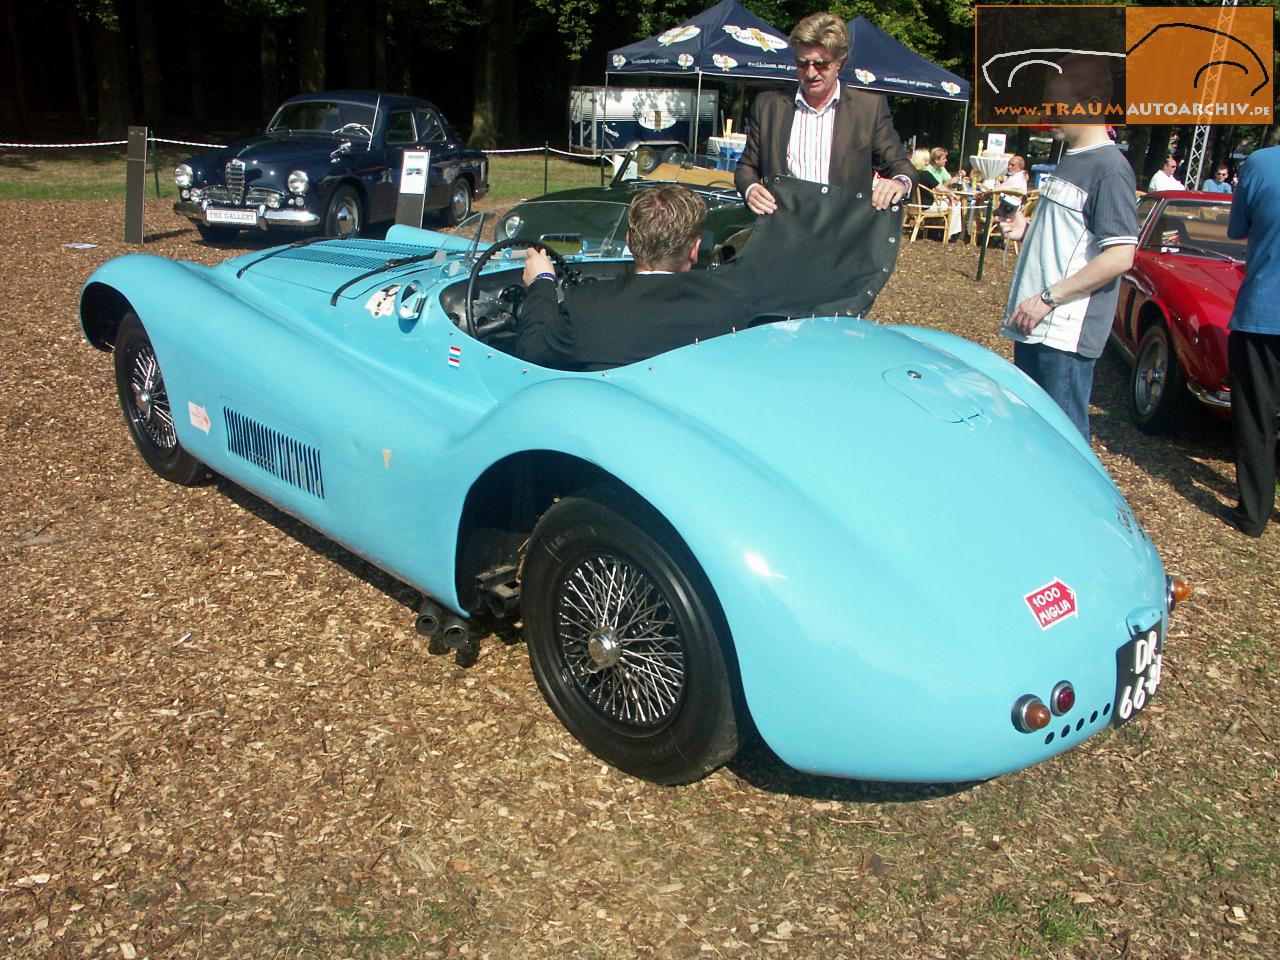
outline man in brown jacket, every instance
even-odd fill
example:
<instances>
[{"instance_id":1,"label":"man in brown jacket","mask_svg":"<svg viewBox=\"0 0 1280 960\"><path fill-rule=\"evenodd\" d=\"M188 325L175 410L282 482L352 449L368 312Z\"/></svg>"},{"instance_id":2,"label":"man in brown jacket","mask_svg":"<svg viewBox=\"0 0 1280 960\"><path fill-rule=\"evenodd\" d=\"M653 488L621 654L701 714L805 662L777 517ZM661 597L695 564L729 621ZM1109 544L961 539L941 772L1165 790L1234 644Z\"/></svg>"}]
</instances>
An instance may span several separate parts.
<instances>
[{"instance_id":1,"label":"man in brown jacket","mask_svg":"<svg viewBox=\"0 0 1280 960\"><path fill-rule=\"evenodd\" d=\"M777 209L776 200L762 181L777 174L859 190L870 189L872 206L882 210L903 199L912 190L917 175L895 129L884 96L841 86L838 75L848 57L848 34L845 22L831 13L815 13L798 22L789 39L796 58L799 83L796 92L770 91L760 94L753 105L747 141L735 174L735 183L750 209L757 214L771 214ZM881 174L873 184L872 167Z\"/></svg>"}]
</instances>

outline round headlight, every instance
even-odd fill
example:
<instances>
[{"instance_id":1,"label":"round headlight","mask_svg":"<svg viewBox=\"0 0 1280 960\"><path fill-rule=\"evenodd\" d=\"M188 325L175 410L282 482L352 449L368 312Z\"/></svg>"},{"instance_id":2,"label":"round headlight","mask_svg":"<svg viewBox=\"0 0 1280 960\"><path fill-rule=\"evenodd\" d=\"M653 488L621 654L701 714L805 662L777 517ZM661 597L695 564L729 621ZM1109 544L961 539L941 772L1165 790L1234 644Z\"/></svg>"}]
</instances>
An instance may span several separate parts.
<instances>
[{"instance_id":1,"label":"round headlight","mask_svg":"<svg viewBox=\"0 0 1280 960\"><path fill-rule=\"evenodd\" d=\"M508 239L513 238L518 234L523 224L522 218L518 216L510 216L502 225L503 232Z\"/></svg>"},{"instance_id":2,"label":"round headlight","mask_svg":"<svg viewBox=\"0 0 1280 960\"><path fill-rule=\"evenodd\" d=\"M293 193L300 195L307 192L309 185L309 179L306 173L301 170L294 170L288 175L287 182L288 189Z\"/></svg>"},{"instance_id":3,"label":"round headlight","mask_svg":"<svg viewBox=\"0 0 1280 960\"><path fill-rule=\"evenodd\" d=\"M186 164L179 164L174 171L174 179L177 186L184 188L190 187L193 182L193 172L191 167Z\"/></svg>"}]
</instances>

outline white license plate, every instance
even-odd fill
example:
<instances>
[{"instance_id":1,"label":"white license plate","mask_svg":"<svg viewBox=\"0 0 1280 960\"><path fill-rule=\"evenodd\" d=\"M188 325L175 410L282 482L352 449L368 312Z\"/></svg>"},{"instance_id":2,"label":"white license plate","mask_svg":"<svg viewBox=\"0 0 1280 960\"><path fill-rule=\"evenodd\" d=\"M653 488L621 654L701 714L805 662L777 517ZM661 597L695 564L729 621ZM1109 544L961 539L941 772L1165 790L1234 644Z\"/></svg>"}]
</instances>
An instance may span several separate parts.
<instances>
[{"instance_id":1,"label":"white license plate","mask_svg":"<svg viewBox=\"0 0 1280 960\"><path fill-rule=\"evenodd\" d=\"M1144 708L1155 694L1161 682L1162 652L1163 639L1161 631L1162 624L1158 623L1128 642L1117 650L1117 680L1114 704L1113 721L1116 726L1123 724Z\"/></svg>"},{"instance_id":2,"label":"white license plate","mask_svg":"<svg viewBox=\"0 0 1280 960\"><path fill-rule=\"evenodd\" d=\"M256 210L208 208L206 212L207 222L211 224L231 224L247 226L256 226L258 218Z\"/></svg>"}]
</instances>

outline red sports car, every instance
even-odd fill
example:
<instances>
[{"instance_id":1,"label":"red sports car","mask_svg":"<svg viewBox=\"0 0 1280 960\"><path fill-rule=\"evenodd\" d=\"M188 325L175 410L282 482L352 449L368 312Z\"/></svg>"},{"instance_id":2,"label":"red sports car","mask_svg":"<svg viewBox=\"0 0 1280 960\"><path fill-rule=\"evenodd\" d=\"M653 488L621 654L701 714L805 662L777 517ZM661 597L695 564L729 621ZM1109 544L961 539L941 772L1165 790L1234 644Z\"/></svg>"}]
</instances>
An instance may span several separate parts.
<instances>
[{"instance_id":1,"label":"red sports car","mask_svg":"<svg viewBox=\"0 0 1280 960\"><path fill-rule=\"evenodd\" d=\"M1155 431L1169 427L1197 401L1223 418L1230 417L1230 394L1227 384L1227 326L1244 274L1245 242L1227 237L1231 195L1178 191L1149 193L1138 200L1139 242L1133 266L1122 279L1111 337L1133 364L1129 395L1132 419L1142 430Z\"/></svg>"}]
</instances>

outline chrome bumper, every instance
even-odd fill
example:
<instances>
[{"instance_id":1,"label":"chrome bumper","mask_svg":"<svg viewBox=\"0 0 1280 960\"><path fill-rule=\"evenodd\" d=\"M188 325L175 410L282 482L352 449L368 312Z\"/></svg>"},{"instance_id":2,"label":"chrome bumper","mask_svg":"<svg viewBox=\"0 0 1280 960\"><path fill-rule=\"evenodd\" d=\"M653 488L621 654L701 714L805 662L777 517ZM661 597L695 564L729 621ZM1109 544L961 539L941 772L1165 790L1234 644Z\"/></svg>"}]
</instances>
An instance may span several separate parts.
<instances>
[{"instance_id":1,"label":"chrome bumper","mask_svg":"<svg viewBox=\"0 0 1280 960\"><path fill-rule=\"evenodd\" d=\"M319 216L306 210L290 209L273 209L260 204L255 208L237 208L235 209L256 212L256 224L228 224L209 221L207 213L212 205L204 201L196 202L180 200L174 204L173 211L196 222L215 227L222 226L237 227L243 229L252 229L254 225L259 229L280 228L305 230L317 228L322 223Z\"/></svg>"},{"instance_id":2,"label":"chrome bumper","mask_svg":"<svg viewBox=\"0 0 1280 960\"><path fill-rule=\"evenodd\" d=\"M1199 402L1211 408L1221 410L1230 410L1231 402L1229 398L1225 400L1218 396L1216 391L1212 391L1200 384L1193 381L1187 384L1189 390Z\"/></svg>"}]
</instances>

